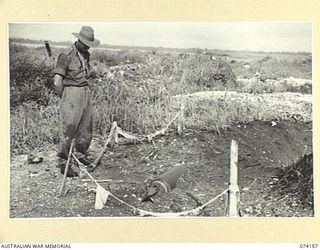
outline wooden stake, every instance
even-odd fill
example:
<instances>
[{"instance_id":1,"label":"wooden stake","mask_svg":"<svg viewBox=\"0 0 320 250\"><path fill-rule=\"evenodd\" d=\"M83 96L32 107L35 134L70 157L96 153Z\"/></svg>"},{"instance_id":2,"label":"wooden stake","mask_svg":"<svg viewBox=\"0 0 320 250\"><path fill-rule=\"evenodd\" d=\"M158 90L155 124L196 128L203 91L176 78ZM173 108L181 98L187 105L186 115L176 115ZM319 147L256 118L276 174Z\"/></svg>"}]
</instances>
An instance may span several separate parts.
<instances>
[{"instance_id":1,"label":"wooden stake","mask_svg":"<svg viewBox=\"0 0 320 250\"><path fill-rule=\"evenodd\" d=\"M181 101L180 113L179 122L177 132L180 135L182 135L184 126L184 111L185 107L183 97Z\"/></svg>"},{"instance_id":2,"label":"wooden stake","mask_svg":"<svg viewBox=\"0 0 320 250\"><path fill-rule=\"evenodd\" d=\"M93 167L91 168L96 168L100 161L108 146L114 138L114 133L116 133L117 123L115 120L113 123L108 137L103 148L94 162L91 166Z\"/></svg>"},{"instance_id":3,"label":"wooden stake","mask_svg":"<svg viewBox=\"0 0 320 250\"><path fill-rule=\"evenodd\" d=\"M238 170L237 166L238 158L238 143L234 140L233 139L231 143L230 156L230 175L229 196L229 217L238 217L239 215L238 207L239 199L238 175Z\"/></svg>"},{"instance_id":4,"label":"wooden stake","mask_svg":"<svg viewBox=\"0 0 320 250\"><path fill-rule=\"evenodd\" d=\"M118 144L119 139L118 141L118 135L117 128L119 127L117 127L114 133L114 143L117 144Z\"/></svg>"},{"instance_id":5,"label":"wooden stake","mask_svg":"<svg viewBox=\"0 0 320 250\"><path fill-rule=\"evenodd\" d=\"M63 194L63 192L65 185L67 174L69 167L69 166L71 159L71 155L73 150L75 139L72 139L69 151L68 157L65 168L64 173L63 180L59 191L59 195L57 196L61 197ZM64 196L66 193L65 191Z\"/></svg>"}]
</instances>

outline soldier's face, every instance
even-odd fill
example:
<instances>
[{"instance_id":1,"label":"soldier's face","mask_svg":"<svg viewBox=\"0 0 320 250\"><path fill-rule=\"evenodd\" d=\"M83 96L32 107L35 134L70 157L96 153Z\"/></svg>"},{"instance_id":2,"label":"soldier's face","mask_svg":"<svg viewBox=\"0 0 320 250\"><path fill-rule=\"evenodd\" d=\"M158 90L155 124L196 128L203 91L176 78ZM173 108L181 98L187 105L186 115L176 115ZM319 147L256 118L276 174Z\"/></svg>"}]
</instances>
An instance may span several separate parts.
<instances>
[{"instance_id":1,"label":"soldier's face","mask_svg":"<svg viewBox=\"0 0 320 250\"><path fill-rule=\"evenodd\" d=\"M79 40L78 41L78 49L84 52L88 51L90 47L89 47Z\"/></svg>"}]
</instances>

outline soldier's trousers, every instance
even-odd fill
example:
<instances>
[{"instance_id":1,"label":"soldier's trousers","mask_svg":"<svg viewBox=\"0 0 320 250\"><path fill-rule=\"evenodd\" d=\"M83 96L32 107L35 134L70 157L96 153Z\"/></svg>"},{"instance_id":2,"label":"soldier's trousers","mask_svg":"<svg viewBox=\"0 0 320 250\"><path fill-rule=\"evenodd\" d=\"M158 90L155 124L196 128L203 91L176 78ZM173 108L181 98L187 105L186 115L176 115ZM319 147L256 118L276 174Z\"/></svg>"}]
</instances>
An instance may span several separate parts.
<instances>
[{"instance_id":1,"label":"soldier's trousers","mask_svg":"<svg viewBox=\"0 0 320 250\"><path fill-rule=\"evenodd\" d=\"M90 145L92 138L92 109L90 89L88 86L77 87L73 86L66 86L63 91L61 98L60 107L60 117L62 121L62 128L63 132L61 149L57 156L62 158L67 159L72 139L75 139L75 149L79 152L85 155Z\"/></svg>"}]
</instances>

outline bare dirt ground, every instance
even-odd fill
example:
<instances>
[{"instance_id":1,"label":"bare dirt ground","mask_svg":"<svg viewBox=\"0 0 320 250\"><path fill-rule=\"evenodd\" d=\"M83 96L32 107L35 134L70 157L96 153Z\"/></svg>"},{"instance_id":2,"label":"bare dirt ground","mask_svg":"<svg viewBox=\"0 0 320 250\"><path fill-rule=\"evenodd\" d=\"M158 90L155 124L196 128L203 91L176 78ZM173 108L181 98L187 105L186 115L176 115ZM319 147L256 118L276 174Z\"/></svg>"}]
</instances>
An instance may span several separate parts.
<instances>
[{"instance_id":1,"label":"bare dirt ground","mask_svg":"<svg viewBox=\"0 0 320 250\"><path fill-rule=\"evenodd\" d=\"M299 217L314 216L313 199L307 200L301 194L307 195L301 190L296 193L284 188L282 180L286 175L286 171L304 155L312 152L312 130L311 123L279 122L273 127L270 122L257 122L234 125L220 135L214 132L187 131L181 136L171 132L164 136L155 138L154 143L148 143L132 145L119 145L107 150L100 165L92 174L97 180L110 179L117 182L104 182L100 184L115 195L126 202L141 209L156 212L177 212L194 208L217 196L228 187L229 178L230 146L232 138L239 143L239 185L241 198L240 208L242 216L285 217ZM65 197L57 197L62 180L62 175L57 167L56 146L52 145L32 153L38 156L44 157L44 162L37 164L26 164L26 155L11 155L10 188L10 218L76 217L102 217L137 216L132 210L110 197L102 210L94 210L95 198L95 186L92 182L81 180L77 177L68 179L67 184L69 190ZM145 189L146 183L172 167L181 164L186 165L187 171L174 190L169 193L163 193L156 196L153 203L140 201L140 197ZM203 210L199 216L212 216L217 217L226 216L226 196L222 196ZM90 153L94 159L101 149L105 138L95 138ZM298 180L302 180L303 174L299 172ZM309 173L312 181L312 162ZM304 162L299 162L305 167Z\"/></svg>"}]
</instances>

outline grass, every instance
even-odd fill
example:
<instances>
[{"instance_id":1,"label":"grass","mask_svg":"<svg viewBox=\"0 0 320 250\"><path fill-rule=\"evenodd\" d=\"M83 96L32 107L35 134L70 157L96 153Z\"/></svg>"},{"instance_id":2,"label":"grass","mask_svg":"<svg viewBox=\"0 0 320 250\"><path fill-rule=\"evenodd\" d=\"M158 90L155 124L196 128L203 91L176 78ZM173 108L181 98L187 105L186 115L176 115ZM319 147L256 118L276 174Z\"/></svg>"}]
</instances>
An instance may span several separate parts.
<instances>
[{"instance_id":1,"label":"grass","mask_svg":"<svg viewBox=\"0 0 320 250\"><path fill-rule=\"evenodd\" d=\"M22 153L36 148L40 148L48 144L55 144L59 141L60 131L60 126L58 110L58 105L50 105L46 107L40 106L34 102L28 102L30 103L25 103L11 110L10 117L10 132L11 138L10 140L11 152Z\"/></svg>"},{"instance_id":2,"label":"grass","mask_svg":"<svg viewBox=\"0 0 320 250\"><path fill-rule=\"evenodd\" d=\"M247 53L249 54L232 55L236 57L229 60L232 69L238 77L243 77L252 78L258 71L262 78L285 78L291 76L297 78L312 79L312 58L310 54L304 53L268 53L270 54L262 53ZM244 65L248 65L251 67L245 70Z\"/></svg>"},{"instance_id":3,"label":"grass","mask_svg":"<svg viewBox=\"0 0 320 250\"><path fill-rule=\"evenodd\" d=\"M117 121L120 127L127 131L142 134L150 133L164 126L180 109L180 101L177 95L186 95L185 126L189 128L220 131L237 122L248 122L256 120L285 119L292 119L292 113L300 115L301 121L310 121L311 109L310 97L293 93L276 94L275 92L286 92L293 88L290 84L273 85L265 81L254 82L250 84L238 81L236 77L242 77L249 73L242 68L244 61L259 62L260 67L264 66L265 74L279 77L304 76L296 73L302 71L307 67L311 68L311 63L307 64L297 62L306 60L309 55L279 54L280 63L284 65L281 69L274 61L275 54L267 59L265 54L258 56L254 54L239 54L235 62L230 62L233 55L226 59L226 55L216 56L215 60L206 55L198 54L182 55L176 53L94 50L92 54L91 62L100 77L94 81L92 89L94 112L94 133L99 136L105 136L108 132L113 121ZM43 48L33 49L21 47L17 48L11 47L10 52L10 96L11 110L10 114L11 130L11 150L19 153L31 150L49 144L57 144L59 140L60 127L58 107L59 100L52 90L52 73L53 63L45 57L45 52ZM196 92L209 93L201 97L196 94L188 95ZM293 91L301 92L301 89L296 87ZM55 58L60 51L54 50ZM268 95L263 93L274 93Z\"/></svg>"},{"instance_id":4,"label":"grass","mask_svg":"<svg viewBox=\"0 0 320 250\"><path fill-rule=\"evenodd\" d=\"M298 93L284 93L262 94L257 94L241 93L233 91L205 91L187 95L180 95L173 97L170 105L175 106L177 110L182 100L185 104L185 120L184 124L187 128L213 130L219 131L226 128L230 125L238 123L248 123L256 120L263 121L269 121L273 120L280 121L289 120L303 122L310 122L312 119L312 100L311 96Z\"/></svg>"},{"instance_id":5,"label":"grass","mask_svg":"<svg viewBox=\"0 0 320 250\"><path fill-rule=\"evenodd\" d=\"M312 94L312 84L311 80L305 79L286 78L281 80L277 80L271 79L264 80L258 77L254 77L249 79L243 78L238 78L237 81L238 85L236 89L240 92L252 93L259 94L265 93L286 92L295 92L307 94Z\"/></svg>"}]
</instances>

